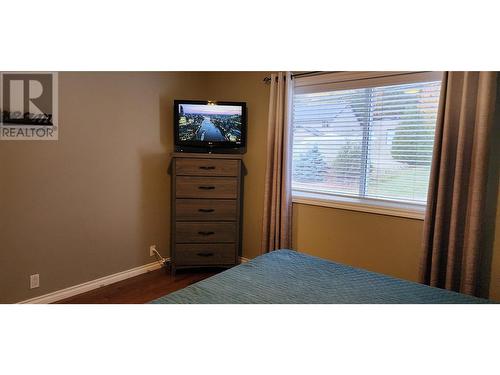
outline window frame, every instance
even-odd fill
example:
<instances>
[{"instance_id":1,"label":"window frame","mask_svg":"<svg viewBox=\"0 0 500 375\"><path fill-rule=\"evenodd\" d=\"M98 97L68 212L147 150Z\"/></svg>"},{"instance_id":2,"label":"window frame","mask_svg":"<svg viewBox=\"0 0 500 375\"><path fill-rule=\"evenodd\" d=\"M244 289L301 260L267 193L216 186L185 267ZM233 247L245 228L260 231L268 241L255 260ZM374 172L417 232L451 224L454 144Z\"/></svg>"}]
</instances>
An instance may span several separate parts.
<instances>
[{"instance_id":1,"label":"window frame","mask_svg":"<svg viewBox=\"0 0 500 375\"><path fill-rule=\"evenodd\" d=\"M310 76L294 78L294 94L318 92L396 85L419 82L442 81L444 72L337 72L333 73L323 73ZM292 203L334 208L346 210L400 217L421 220L425 219L426 203L412 203L390 199L379 199L349 196L336 193L323 193L318 191L301 188L294 188L292 183Z\"/></svg>"}]
</instances>

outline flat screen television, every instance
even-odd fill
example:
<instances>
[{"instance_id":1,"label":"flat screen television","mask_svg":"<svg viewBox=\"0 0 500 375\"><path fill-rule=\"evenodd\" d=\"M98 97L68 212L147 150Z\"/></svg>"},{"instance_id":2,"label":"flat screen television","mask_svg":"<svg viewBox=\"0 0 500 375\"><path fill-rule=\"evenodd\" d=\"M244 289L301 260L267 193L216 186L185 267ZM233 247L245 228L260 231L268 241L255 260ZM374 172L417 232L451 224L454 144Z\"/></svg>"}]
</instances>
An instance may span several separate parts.
<instances>
[{"instance_id":1,"label":"flat screen television","mask_svg":"<svg viewBox=\"0 0 500 375\"><path fill-rule=\"evenodd\" d=\"M221 153L244 153L246 148L246 130L247 126L246 103L240 102L202 101L188 100L174 100L174 130L175 150L178 152L198 152Z\"/></svg>"}]
</instances>

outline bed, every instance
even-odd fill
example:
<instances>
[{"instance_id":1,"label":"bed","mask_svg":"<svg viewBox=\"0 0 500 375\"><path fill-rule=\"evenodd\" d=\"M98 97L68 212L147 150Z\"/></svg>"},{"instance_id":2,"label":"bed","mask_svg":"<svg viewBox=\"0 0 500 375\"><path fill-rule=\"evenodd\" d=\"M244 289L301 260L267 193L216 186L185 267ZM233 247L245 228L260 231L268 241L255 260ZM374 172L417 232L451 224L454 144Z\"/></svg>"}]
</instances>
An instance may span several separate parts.
<instances>
[{"instance_id":1,"label":"bed","mask_svg":"<svg viewBox=\"0 0 500 375\"><path fill-rule=\"evenodd\" d=\"M333 262L290 250L277 250L259 257L204 280L150 302L154 304L453 304L488 303L488 300L478 298L395 278Z\"/></svg>"}]
</instances>

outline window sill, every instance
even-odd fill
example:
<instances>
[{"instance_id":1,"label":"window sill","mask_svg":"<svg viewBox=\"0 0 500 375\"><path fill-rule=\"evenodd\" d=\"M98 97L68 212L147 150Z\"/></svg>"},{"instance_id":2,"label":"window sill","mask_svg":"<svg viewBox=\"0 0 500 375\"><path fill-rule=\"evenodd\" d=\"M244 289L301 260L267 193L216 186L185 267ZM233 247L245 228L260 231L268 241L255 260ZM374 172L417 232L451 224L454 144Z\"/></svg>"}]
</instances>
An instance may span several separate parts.
<instances>
[{"instance_id":1,"label":"window sill","mask_svg":"<svg viewBox=\"0 0 500 375\"><path fill-rule=\"evenodd\" d=\"M420 205L371 199L363 199L351 197L299 191L293 191L292 196L292 202L294 203L318 206L326 207L377 214L407 218L420 220L424 220L425 214L425 207Z\"/></svg>"}]
</instances>

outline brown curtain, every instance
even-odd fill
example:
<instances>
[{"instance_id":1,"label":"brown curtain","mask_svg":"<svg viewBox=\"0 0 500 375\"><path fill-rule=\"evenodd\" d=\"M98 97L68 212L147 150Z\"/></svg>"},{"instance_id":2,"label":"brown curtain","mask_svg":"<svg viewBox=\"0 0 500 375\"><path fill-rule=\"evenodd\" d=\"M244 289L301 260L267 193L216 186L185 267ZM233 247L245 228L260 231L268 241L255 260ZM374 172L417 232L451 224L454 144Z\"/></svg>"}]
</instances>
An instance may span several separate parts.
<instances>
[{"instance_id":1,"label":"brown curtain","mask_svg":"<svg viewBox=\"0 0 500 375\"><path fill-rule=\"evenodd\" d=\"M291 248L291 215L292 211L291 192L291 130L290 119L292 86L290 73L280 72L271 76L270 99L269 105L267 162L265 186L264 209L262 236L262 253L283 248Z\"/></svg>"},{"instance_id":2,"label":"brown curtain","mask_svg":"<svg viewBox=\"0 0 500 375\"><path fill-rule=\"evenodd\" d=\"M496 93L496 72L450 72L445 74L441 91L441 99L438 117L426 215L424 227L424 252L421 265L421 282L431 285L473 295L479 295L479 268L481 261L485 222L485 208L488 165L490 153L490 140L492 132Z\"/></svg>"}]
</instances>

